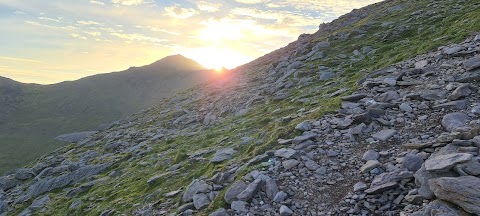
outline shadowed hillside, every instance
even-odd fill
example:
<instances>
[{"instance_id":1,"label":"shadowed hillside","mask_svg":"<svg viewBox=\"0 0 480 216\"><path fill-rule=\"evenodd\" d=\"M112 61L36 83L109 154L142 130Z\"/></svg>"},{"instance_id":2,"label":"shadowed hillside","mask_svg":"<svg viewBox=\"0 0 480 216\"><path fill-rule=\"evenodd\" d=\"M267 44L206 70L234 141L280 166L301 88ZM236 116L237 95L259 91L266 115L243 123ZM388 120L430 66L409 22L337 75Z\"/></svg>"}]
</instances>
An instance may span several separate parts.
<instances>
[{"instance_id":1,"label":"shadowed hillside","mask_svg":"<svg viewBox=\"0 0 480 216\"><path fill-rule=\"evenodd\" d=\"M69 81L51 85L24 84L5 78L0 78L0 174L14 167L22 166L36 158L63 145L52 138L61 134L86 130L95 130L102 124L108 123L135 112L159 103L162 98L169 96L176 92L193 86L209 79L210 72L194 61L179 55L164 58L152 64L141 67L132 67L125 71L91 76L74 81Z\"/></svg>"}]
</instances>

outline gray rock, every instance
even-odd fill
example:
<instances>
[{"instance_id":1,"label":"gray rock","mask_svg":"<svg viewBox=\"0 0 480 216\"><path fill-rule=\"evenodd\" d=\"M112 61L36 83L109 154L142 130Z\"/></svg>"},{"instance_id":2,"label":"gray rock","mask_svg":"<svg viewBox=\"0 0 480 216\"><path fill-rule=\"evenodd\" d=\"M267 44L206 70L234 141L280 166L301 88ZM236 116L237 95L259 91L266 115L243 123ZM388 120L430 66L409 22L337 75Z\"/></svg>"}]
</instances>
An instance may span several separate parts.
<instances>
[{"instance_id":1,"label":"gray rock","mask_svg":"<svg viewBox=\"0 0 480 216\"><path fill-rule=\"evenodd\" d=\"M425 164L423 164L421 168L414 174L415 180L416 185L419 186L418 193L420 195L427 199L431 199L435 197L434 196L433 191L431 191L429 183L429 180L432 179L440 177L452 177L457 176L456 173L450 172L443 173L439 174L435 173L431 173L427 172L425 168Z\"/></svg>"},{"instance_id":2,"label":"gray rock","mask_svg":"<svg viewBox=\"0 0 480 216\"><path fill-rule=\"evenodd\" d=\"M222 208L221 208L216 211L210 214L209 216L228 216L226 209Z\"/></svg>"},{"instance_id":3,"label":"gray rock","mask_svg":"<svg viewBox=\"0 0 480 216\"><path fill-rule=\"evenodd\" d=\"M149 185L153 185L154 184L160 179L163 177L170 175L170 172L165 172L167 173L161 173L163 174L156 175L148 179L147 182Z\"/></svg>"},{"instance_id":4,"label":"gray rock","mask_svg":"<svg viewBox=\"0 0 480 216\"><path fill-rule=\"evenodd\" d=\"M282 191L279 191L275 196L273 200L275 202L279 203L284 201L288 195L286 195L288 194Z\"/></svg>"},{"instance_id":5,"label":"gray rock","mask_svg":"<svg viewBox=\"0 0 480 216\"><path fill-rule=\"evenodd\" d=\"M466 153L454 153L452 154L433 156L429 158L429 159L425 161L425 167L427 171L432 172L440 173L449 171L451 168L457 164L466 162L473 158L473 155Z\"/></svg>"},{"instance_id":6,"label":"gray rock","mask_svg":"<svg viewBox=\"0 0 480 216\"><path fill-rule=\"evenodd\" d=\"M274 199L275 195L277 194L279 190L277 185L274 179L273 179L270 178L265 180L266 191L265 191L268 198L273 199Z\"/></svg>"},{"instance_id":7,"label":"gray rock","mask_svg":"<svg viewBox=\"0 0 480 216\"><path fill-rule=\"evenodd\" d=\"M420 169L424 161L423 161L422 157L419 156L415 154L411 154L409 153L404 157L402 165L404 165L402 166L410 171L411 171L415 172Z\"/></svg>"},{"instance_id":8,"label":"gray rock","mask_svg":"<svg viewBox=\"0 0 480 216\"><path fill-rule=\"evenodd\" d=\"M395 170L390 172L386 172L376 176L373 180L371 184L371 187L373 187L385 184L389 182L398 182L402 180L413 178L413 172L397 169Z\"/></svg>"},{"instance_id":9,"label":"gray rock","mask_svg":"<svg viewBox=\"0 0 480 216\"><path fill-rule=\"evenodd\" d=\"M453 203L461 207L465 211L476 215L480 215L480 179L472 176L463 176L461 177L441 177L443 178L432 179L429 181L431 190L432 190L437 198Z\"/></svg>"},{"instance_id":10,"label":"gray rock","mask_svg":"<svg viewBox=\"0 0 480 216\"><path fill-rule=\"evenodd\" d=\"M193 195L192 200L193 198L193 203L196 209L199 210L206 208L211 202L209 198L206 194L200 193L201 194L197 194Z\"/></svg>"},{"instance_id":11,"label":"gray rock","mask_svg":"<svg viewBox=\"0 0 480 216\"><path fill-rule=\"evenodd\" d=\"M259 187L262 182L262 179L257 179L255 180L249 184L248 185L241 193L237 195L238 200L243 201L248 201L253 198L257 191Z\"/></svg>"},{"instance_id":12,"label":"gray rock","mask_svg":"<svg viewBox=\"0 0 480 216\"><path fill-rule=\"evenodd\" d=\"M396 130L390 129L384 129L386 130L382 130L372 135L373 138L382 141L386 141L392 137L396 132Z\"/></svg>"},{"instance_id":13,"label":"gray rock","mask_svg":"<svg viewBox=\"0 0 480 216\"><path fill-rule=\"evenodd\" d=\"M473 58L464 62L463 61L463 65L468 71L472 71L477 69L480 68L480 57L475 57L477 58Z\"/></svg>"},{"instance_id":14,"label":"gray rock","mask_svg":"<svg viewBox=\"0 0 480 216\"><path fill-rule=\"evenodd\" d=\"M294 155L298 152L296 150L288 148L282 148L277 150L276 150L274 154L277 157L281 157L286 159L290 159L291 157L296 156Z\"/></svg>"},{"instance_id":15,"label":"gray rock","mask_svg":"<svg viewBox=\"0 0 480 216\"><path fill-rule=\"evenodd\" d=\"M0 189L6 191L20 184L22 182L17 179L12 177L6 176L2 176L4 177L0 177Z\"/></svg>"},{"instance_id":16,"label":"gray rock","mask_svg":"<svg viewBox=\"0 0 480 216\"><path fill-rule=\"evenodd\" d=\"M416 69L420 69L424 68L428 65L429 61L427 60L421 60L423 61L419 61L414 64L414 65Z\"/></svg>"},{"instance_id":17,"label":"gray rock","mask_svg":"<svg viewBox=\"0 0 480 216\"><path fill-rule=\"evenodd\" d=\"M231 205L231 209L235 210L237 212L245 212L247 211L246 204L248 204L244 201L233 201Z\"/></svg>"},{"instance_id":18,"label":"gray rock","mask_svg":"<svg viewBox=\"0 0 480 216\"><path fill-rule=\"evenodd\" d=\"M185 191L185 192L182 197L183 202L187 202L192 201L194 195L198 193L204 193L208 192L209 186L205 181L196 179L191 182L191 183L187 188Z\"/></svg>"},{"instance_id":19,"label":"gray rock","mask_svg":"<svg viewBox=\"0 0 480 216\"><path fill-rule=\"evenodd\" d=\"M33 197L36 197L46 192L56 189L62 188L66 186L75 184L80 182L85 179L98 174L104 171L111 164L99 164L97 165L89 165L82 167L71 173L66 174L56 177L51 177L40 180L36 182L29 186L27 190L26 194L19 198L18 202L23 202Z\"/></svg>"},{"instance_id":20,"label":"gray rock","mask_svg":"<svg viewBox=\"0 0 480 216\"><path fill-rule=\"evenodd\" d=\"M239 194L247 188L247 185L242 181L238 181L234 183L227 189L227 190L225 194L224 199L227 203L231 204L233 202L231 201L237 200L237 195Z\"/></svg>"},{"instance_id":21,"label":"gray rock","mask_svg":"<svg viewBox=\"0 0 480 216\"><path fill-rule=\"evenodd\" d=\"M445 103L439 104L432 107L432 109L436 110L443 109L460 110L466 109L468 105L468 104L467 100L458 100L456 101L452 101Z\"/></svg>"},{"instance_id":22,"label":"gray rock","mask_svg":"<svg viewBox=\"0 0 480 216\"><path fill-rule=\"evenodd\" d=\"M59 141L73 143L77 143L84 139L85 139L96 133L96 131L85 131L83 132L77 132L68 134L64 134L56 137L54 139Z\"/></svg>"},{"instance_id":23,"label":"gray rock","mask_svg":"<svg viewBox=\"0 0 480 216\"><path fill-rule=\"evenodd\" d=\"M45 207L50 201L50 199L48 195L44 195L46 196L36 198L28 208L33 211L36 211L41 209Z\"/></svg>"},{"instance_id":24,"label":"gray rock","mask_svg":"<svg viewBox=\"0 0 480 216\"><path fill-rule=\"evenodd\" d=\"M310 121L303 121L303 122L298 124L295 128L297 130L304 131L308 131L312 129L312 127L310 123L308 122Z\"/></svg>"},{"instance_id":25,"label":"gray rock","mask_svg":"<svg viewBox=\"0 0 480 216\"><path fill-rule=\"evenodd\" d=\"M451 55L461 51L465 49L463 46L455 46L453 47L449 47L444 49L444 53L448 55Z\"/></svg>"},{"instance_id":26,"label":"gray rock","mask_svg":"<svg viewBox=\"0 0 480 216\"><path fill-rule=\"evenodd\" d=\"M374 150L370 150L366 151L363 155L362 160L365 161L374 160L378 160L379 158L379 153Z\"/></svg>"},{"instance_id":27,"label":"gray rock","mask_svg":"<svg viewBox=\"0 0 480 216\"><path fill-rule=\"evenodd\" d=\"M312 160L308 160L305 162L305 166L308 170L313 171L317 170L320 166L314 161Z\"/></svg>"},{"instance_id":28,"label":"gray rock","mask_svg":"<svg viewBox=\"0 0 480 216\"><path fill-rule=\"evenodd\" d=\"M8 210L8 203L5 201L0 201L0 214L6 213Z\"/></svg>"},{"instance_id":29,"label":"gray rock","mask_svg":"<svg viewBox=\"0 0 480 216\"><path fill-rule=\"evenodd\" d=\"M325 81L333 78L337 75L336 74L332 72L324 72L322 73L321 74L319 80L321 81Z\"/></svg>"},{"instance_id":30,"label":"gray rock","mask_svg":"<svg viewBox=\"0 0 480 216\"><path fill-rule=\"evenodd\" d=\"M420 216L426 215L451 216L467 216L471 215L461 209L458 209L458 207L448 202L447 202L440 200L435 200L431 202L426 206L425 206L423 210L420 214Z\"/></svg>"},{"instance_id":31,"label":"gray rock","mask_svg":"<svg viewBox=\"0 0 480 216\"><path fill-rule=\"evenodd\" d=\"M357 182L354 186L354 192L363 191L369 187L365 184L367 183L361 182Z\"/></svg>"},{"instance_id":32,"label":"gray rock","mask_svg":"<svg viewBox=\"0 0 480 216\"><path fill-rule=\"evenodd\" d=\"M74 201L69 207L70 210L75 210L79 208L83 203L80 199L78 199Z\"/></svg>"},{"instance_id":33,"label":"gray rock","mask_svg":"<svg viewBox=\"0 0 480 216\"><path fill-rule=\"evenodd\" d=\"M341 98L344 102L345 101L355 102L364 98L368 96L365 94L352 94L354 95L345 96Z\"/></svg>"},{"instance_id":34,"label":"gray rock","mask_svg":"<svg viewBox=\"0 0 480 216\"><path fill-rule=\"evenodd\" d=\"M233 157L233 153L234 154L237 152L232 148L227 148L219 150L214 154L213 158L209 161L212 163L220 163Z\"/></svg>"},{"instance_id":35,"label":"gray rock","mask_svg":"<svg viewBox=\"0 0 480 216\"><path fill-rule=\"evenodd\" d=\"M388 190L395 188L399 185L398 184L397 182L389 182L384 184L372 187L364 191L368 194L376 194L381 193Z\"/></svg>"},{"instance_id":36,"label":"gray rock","mask_svg":"<svg viewBox=\"0 0 480 216\"><path fill-rule=\"evenodd\" d=\"M399 105L399 107L402 111L407 112L412 112L413 110L413 109L410 105L406 103L403 103Z\"/></svg>"},{"instance_id":37,"label":"gray rock","mask_svg":"<svg viewBox=\"0 0 480 216\"><path fill-rule=\"evenodd\" d=\"M382 165L379 161L375 160L370 160L366 162L360 169L362 173L367 173L374 169L374 168L381 167Z\"/></svg>"},{"instance_id":38,"label":"gray rock","mask_svg":"<svg viewBox=\"0 0 480 216\"><path fill-rule=\"evenodd\" d=\"M293 215L293 211L291 209L284 205L283 204L280 208L279 212L281 216L288 216Z\"/></svg>"},{"instance_id":39,"label":"gray rock","mask_svg":"<svg viewBox=\"0 0 480 216\"><path fill-rule=\"evenodd\" d=\"M26 180L34 177L34 175L32 169L17 169L15 172L15 178L21 180Z\"/></svg>"},{"instance_id":40,"label":"gray rock","mask_svg":"<svg viewBox=\"0 0 480 216\"><path fill-rule=\"evenodd\" d=\"M455 130L456 128L460 128L466 126L466 123L470 121L471 119L472 118L463 113L457 113L459 112L455 113L451 113L444 116L442 120L442 125L447 131L451 132Z\"/></svg>"},{"instance_id":41,"label":"gray rock","mask_svg":"<svg viewBox=\"0 0 480 216\"><path fill-rule=\"evenodd\" d=\"M286 160L282 162L282 164L284 168L284 169L289 170L297 166L299 165L297 164L301 163L297 160L293 159L288 159L290 160Z\"/></svg>"},{"instance_id":42,"label":"gray rock","mask_svg":"<svg viewBox=\"0 0 480 216\"><path fill-rule=\"evenodd\" d=\"M297 145L303 142L303 141L315 139L314 138L318 135L314 134L308 134L306 135L298 136L293 139L292 142L295 145ZM275 156L277 156L276 154ZM276 153L277 155L277 152Z\"/></svg>"},{"instance_id":43,"label":"gray rock","mask_svg":"<svg viewBox=\"0 0 480 216\"><path fill-rule=\"evenodd\" d=\"M448 99L453 101L456 100L461 99L471 94L472 92L470 85L471 84L462 84L454 90L451 95L448 96Z\"/></svg>"},{"instance_id":44,"label":"gray rock","mask_svg":"<svg viewBox=\"0 0 480 216\"><path fill-rule=\"evenodd\" d=\"M476 115L480 115L480 104L479 106L475 106L471 109L471 113L475 114Z\"/></svg>"}]
</instances>

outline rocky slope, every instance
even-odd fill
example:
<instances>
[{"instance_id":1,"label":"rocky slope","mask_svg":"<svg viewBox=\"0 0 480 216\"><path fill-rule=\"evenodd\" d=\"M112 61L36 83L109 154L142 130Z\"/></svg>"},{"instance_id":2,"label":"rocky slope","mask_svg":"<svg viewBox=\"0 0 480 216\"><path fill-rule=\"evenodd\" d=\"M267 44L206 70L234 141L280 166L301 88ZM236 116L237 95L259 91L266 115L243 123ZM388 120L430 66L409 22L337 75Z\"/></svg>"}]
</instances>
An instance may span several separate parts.
<instances>
[{"instance_id":1,"label":"rocky slope","mask_svg":"<svg viewBox=\"0 0 480 216\"><path fill-rule=\"evenodd\" d=\"M331 23L321 25L318 33L300 36L296 42L232 71L220 78L163 101L160 105L136 114L90 136L83 140L45 156L29 167L21 169L0 178L0 211L5 214L38 215L313 215L479 215L479 122L480 36L475 36L480 29L479 3L472 1L423 1L387 1L354 11Z\"/></svg>"}]
</instances>

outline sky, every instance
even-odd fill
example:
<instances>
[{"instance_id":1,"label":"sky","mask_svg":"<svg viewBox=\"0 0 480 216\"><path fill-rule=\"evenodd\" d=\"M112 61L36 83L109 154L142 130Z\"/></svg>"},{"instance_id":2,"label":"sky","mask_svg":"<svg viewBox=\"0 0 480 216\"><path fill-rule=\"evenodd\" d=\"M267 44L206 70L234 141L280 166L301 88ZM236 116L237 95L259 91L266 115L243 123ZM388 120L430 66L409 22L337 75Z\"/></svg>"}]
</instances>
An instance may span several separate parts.
<instances>
[{"instance_id":1,"label":"sky","mask_svg":"<svg viewBox=\"0 0 480 216\"><path fill-rule=\"evenodd\" d=\"M319 24L330 21L350 11L379 1L379 0L203 0L63 0L0 0L0 76L7 77L21 82L30 83L48 84L77 79L94 74L125 70L132 66L147 65L168 55L181 54L198 62L208 68L216 68L223 67L232 68L248 62L295 41L301 33L313 33L318 30Z\"/></svg>"}]
</instances>

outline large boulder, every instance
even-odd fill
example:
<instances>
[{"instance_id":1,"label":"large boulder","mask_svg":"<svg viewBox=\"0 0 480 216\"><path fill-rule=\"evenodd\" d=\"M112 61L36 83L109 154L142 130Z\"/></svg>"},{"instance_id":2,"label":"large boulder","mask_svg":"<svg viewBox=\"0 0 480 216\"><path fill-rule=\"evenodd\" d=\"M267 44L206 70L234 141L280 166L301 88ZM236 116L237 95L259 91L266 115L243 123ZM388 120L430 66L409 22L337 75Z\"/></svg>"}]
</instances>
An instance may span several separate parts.
<instances>
[{"instance_id":1,"label":"large boulder","mask_svg":"<svg viewBox=\"0 0 480 216\"><path fill-rule=\"evenodd\" d=\"M231 204L234 200L237 200L237 195L239 194L247 188L247 184L244 182L240 180L232 184L228 189L225 194L224 199L227 203Z\"/></svg>"},{"instance_id":2,"label":"large boulder","mask_svg":"<svg viewBox=\"0 0 480 216\"><path fill-rule=\"evenodd\" d=\"M451 153L453 154L439 155L430 157L425 163L425 167L428 172L433 172L440 173L449 171L449 170L457 164L463 163L468 161L473 158L473 154L463 153Z\"/></svg>"},{"instance_id":3,"label":"large boulder","mask_svg":"<svg viewBox=\"0 0 480 216\"><path fill-rule=\"evenodd\" d=\"M472 214L476 215L480 215L480 178L475 177L471 176L463 176L461 177L445 177L429 180L430 188L434 193L437 198L453 203L459 206L466 211Z\"/></svg>"},{"instance_id":4,"label":"large boulder","mask_svg":"<svg viewBox=\"0 0 480 216\"><path fill-rule=\"evenodd\" d=\"M196 179L191 182L191 183L187 188L184 193L182 199L185 202L191 201L192 200L194 195L198 193L204 193L208 192L209 186L205 181Z\"/></svg>"},{"instance_id":5,"label":"large boulder","mask_svg":"<svg viewBox=\"0 0 480 216\"><path fill-rule=\"evenodd\" d=\"M457 128L465 127L467 122L471 120L471 118L467 115L463 113L459 113L458 112L454 113L451 113L444 116L442 120L442 125L447 131L451 132L455 130Z\"/></svg>"}]
</instances>

